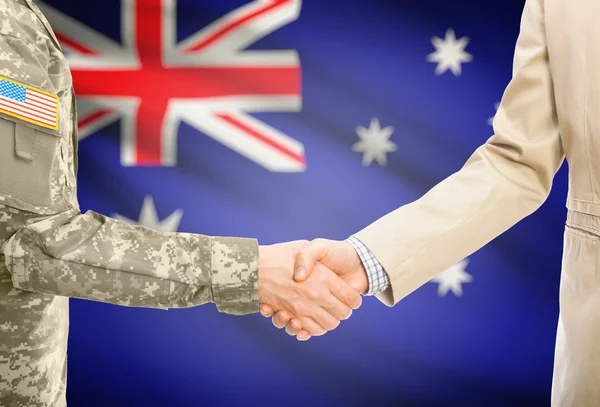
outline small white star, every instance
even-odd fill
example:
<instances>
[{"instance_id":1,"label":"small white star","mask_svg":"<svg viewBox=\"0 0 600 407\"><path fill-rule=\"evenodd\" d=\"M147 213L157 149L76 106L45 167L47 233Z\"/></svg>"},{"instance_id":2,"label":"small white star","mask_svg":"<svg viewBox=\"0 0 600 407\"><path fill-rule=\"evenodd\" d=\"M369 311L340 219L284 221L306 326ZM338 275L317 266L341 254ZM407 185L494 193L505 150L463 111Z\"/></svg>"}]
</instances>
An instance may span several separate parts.
<instances>
[{"instance_id":1,"label":"small white star","mask_svg":"<svg viewBox=\"0 0 600 407\"><path fill-rule=\"evenodd\" d=\"M356 127L356 132L361 140L352 146L352 151L364 153L362 162L364 166L368 166L375 160L382 166L387 165L387 158L386 153L396 151L397 145L389 140L394 130L392 126L381 128L378 118L372 118L368 129L361 126Z\"/></svg>"},{"instance_id":2,"label":"small white star","mask_svg":"<svg viewBox=\"0 0 600 407\"><path fill-rule=\"evenodd\" d=\"M159 221L155 205L152 196L146 196L143 203L139 218L137 222L118 214L113 214L113 217L116 219L132 225L138 225L150 228L160 232L176 232L183 214L182 210L178 209L162 221Z\"/></svg>"},{"instance_id":3,"label":"small white star","mask_svg":"<svg viewBox=\"0 0 600 407\"><path fill-rule=\"evenodd\" d=\"M487 125L493 126L493 121L495 116L493 116L489 118L487 123L489 124ZM496 113L498 109L500 104L498 101L494 106Z\"/></svg>"},{"instance_id":4,"label":"small white star","mask_svg":"<svg viewBox=\"0 0 600 407\"><path fill-rule=\"evenodd\" d=\"M469 261L468 259L463 259L440 274L431 280L432 283L439 283L438 290L438 295L441 297L446 295L449 290L453 292L455 296L462 297L462 283L467 283L472 281L473 277L465 271L465 269Z\"/></svg>"},{"instance_id":5,"label":"small white star","mask_svg":"<svg viewBox=\"0 0 600 407\"><path fill-rule=\"evenodd\" d=\"M440 75L450 69L455 76L459 76L461 73L461 64L473 61L473 56L465 51L465 48L469 41L469 37L463 37L457 40L453 29L449 28L446 32L444 40L438 37L433 37L431 41L436 50L436 51L427 56L427 61L431 62L435 62L438 64L435 71L435 75Z\"/></svg>"}]
</instances>

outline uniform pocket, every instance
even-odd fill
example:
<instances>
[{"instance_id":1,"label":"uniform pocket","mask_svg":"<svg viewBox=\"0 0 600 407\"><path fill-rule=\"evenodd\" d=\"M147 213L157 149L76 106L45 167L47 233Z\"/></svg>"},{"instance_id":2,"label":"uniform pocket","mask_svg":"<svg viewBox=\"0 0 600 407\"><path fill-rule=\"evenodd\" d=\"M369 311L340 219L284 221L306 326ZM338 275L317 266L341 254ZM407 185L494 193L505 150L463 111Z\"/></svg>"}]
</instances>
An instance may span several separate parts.
<instances>
[{"instance_id":1,"label":"uniform pocket","mask_svg":"<svg viewBox=\"0 0 600 407\"><path fill-rule=\"evenodd\" d=\"M2 116L0 120L0 200L7 205L34 212L54 212L47 210L54 206L63 206L64 200L60 194L58 185L54 186L53 192L52 175L59 153L59 133L36 126L31 126L20 121Z\"/></svg>"}]
</instances>

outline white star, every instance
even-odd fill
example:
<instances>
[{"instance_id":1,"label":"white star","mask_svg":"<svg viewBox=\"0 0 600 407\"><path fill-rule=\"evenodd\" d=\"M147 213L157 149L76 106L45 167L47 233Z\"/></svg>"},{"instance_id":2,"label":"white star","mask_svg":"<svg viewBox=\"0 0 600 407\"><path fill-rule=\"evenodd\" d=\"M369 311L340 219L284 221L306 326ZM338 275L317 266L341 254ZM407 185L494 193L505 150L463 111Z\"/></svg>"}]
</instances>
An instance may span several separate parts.
<instances>
[{"instance_id":1,"label":"white star","mask_svg":"<svg viewBox=\"0 0 600 407\"><path fill-rule=\"evenodd\" d=\"M489 118L487 123L489 124L487 125L493 126L493 121L495 116L493 116ZM494 107L496 111L498 110L500 103L498 102L496 103L495 103Z\"/></svg>"},{"instance_id":2,"label":"white star","mask_svg":"<svg viewBox=\"0 0 600 407\"><path fill-rule=\"evenodd\" d=\"M473 277L465 271L465 269L469 261L468 259L463 259L443 272L439 275L430 281L434 283L439 283L438 290L438 295L441 297L446 295L450 289L456 296L462 296L462 283L467 283L472 281Z\"/></svg>"},{"instance_id":3,"label":"white star","mask_svg":"<svg viewBox=\"0 0 600 407\"><path fill-rule=\"evenodd\" d=\"M381 128L378 118L372 118L368 129L361 126L356 127L356 132L361 140L352 146L352 150L356 152L360 152L364 153L362 162L364 166L368 166L375 160L382 166L387 165L387 158L386 153L396 151L397 145L389 140L394 130L392 126Z\"/></svg>"},{"instance_id":4,"label":"white star","mask_svg":"<svg viewBox=\"0 0 600 407\"><path fill-rule=\"evenodd\" d=\"M438 64L435 71L436 75L440 75L450 69L455 76L459 76L461 73L461 63L471 62L473 60L473 56L464 50L469 41L469 37L463 37L457 40L455 36L454 30L450 28L446 31L445 38L433 37L431 41L436 50L436 51L427 56L427 61L432 62L437 62Z\"/></svg>"},{"instance_id":5,"label":"white star","mask_svg":"<svg viewBox=\"0 0 600 407\"><path fill-rule=\"evenodd\" d=\"M137 222L118 214L113 214L113 217L116 219L132 225L138 225L150 228L160 232L176 232L183 214L182 210L178 209L162 221L159 221L155 205L152 196L146 196L143 203L139 218Z\"/></svg>"}]
</instances>

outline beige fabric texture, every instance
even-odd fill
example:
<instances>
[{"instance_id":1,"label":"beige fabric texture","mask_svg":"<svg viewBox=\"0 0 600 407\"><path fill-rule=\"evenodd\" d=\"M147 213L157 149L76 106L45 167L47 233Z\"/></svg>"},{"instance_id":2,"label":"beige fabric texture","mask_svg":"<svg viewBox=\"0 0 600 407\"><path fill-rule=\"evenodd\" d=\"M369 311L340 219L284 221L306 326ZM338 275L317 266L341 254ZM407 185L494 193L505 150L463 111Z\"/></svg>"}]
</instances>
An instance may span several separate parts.
<instances>
[{"instance_id":1,"label":"beige fabric texture","mask_svg":"<svg viewBox=\"0 0 600 407\"><path fill-rule=\"evenodd\" d=\"M373 252L390 276L391 287L377 296L388 305L393 305L453 264L470 255L540 207L550 192L553 178L566 157L569 167L569 194L567 200L569 223L577 224L576 229L567 226L565 235L558 328L552 396L552 407L600 406L600 267L599 263L600 207L600 52L600 3L594 0L527 0L523 11L520 32L515 49L513 77L506 89L494 120L494 135L475 151L462 168L434 187L420 199L381 218L355 235Z\"/></svg>"}]
</instances>

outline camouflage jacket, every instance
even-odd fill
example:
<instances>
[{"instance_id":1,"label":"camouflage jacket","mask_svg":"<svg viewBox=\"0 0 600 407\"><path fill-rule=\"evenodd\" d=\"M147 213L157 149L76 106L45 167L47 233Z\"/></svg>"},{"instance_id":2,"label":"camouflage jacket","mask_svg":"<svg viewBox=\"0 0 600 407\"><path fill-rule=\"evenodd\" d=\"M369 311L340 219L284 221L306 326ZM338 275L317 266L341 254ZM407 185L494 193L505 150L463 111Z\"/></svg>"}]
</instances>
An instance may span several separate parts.
<instances>
[{"instance_id":1,"label":"camouflage jacket","mask_svg":"<svg viewBox=\"0 0 600 407\"><path fill-rule=\"evenodd\" d=\"M81 213L76 199L77 138L75 100L69 68L49 24L31 0L0 0L0 242L2 249L0 256L0 406L20 407L66 405L65 393L66 355L68 331L68 296L129 306L163 308L190 307L214 301L219 311L234 314L244 314L258 311L257 244L253 239L213 237L183 233L161 233L142 227L125 224L94 212ZM56 117L35 115L35 105L28 112L15 110L7 91L40 92L48 96L48 103L57 105Z\"/></svg>"}]
</instances>

